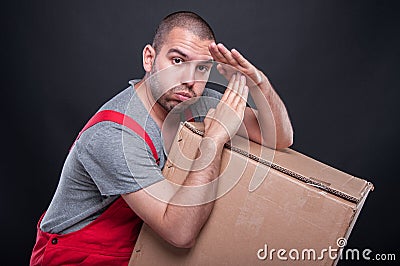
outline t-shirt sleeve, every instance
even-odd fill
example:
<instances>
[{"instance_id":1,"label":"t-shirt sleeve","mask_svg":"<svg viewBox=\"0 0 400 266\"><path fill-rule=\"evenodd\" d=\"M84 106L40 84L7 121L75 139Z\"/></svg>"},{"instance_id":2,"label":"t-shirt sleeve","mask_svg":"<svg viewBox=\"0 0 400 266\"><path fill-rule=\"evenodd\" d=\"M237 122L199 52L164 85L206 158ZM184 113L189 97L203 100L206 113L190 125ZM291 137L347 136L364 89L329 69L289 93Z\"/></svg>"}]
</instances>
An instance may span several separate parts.
<instances>
[{"instance_id":1,"label":"t-shirt sleeve","mask_svg":"<svg viewBox=\"0 0 400 266\"><path fill-rule=\"evenodd\" d=\"M146 142L139 136L123 126L110 122L103 122L101 127L94 128L92 134L88 134L87 140L81 144L77 141L78 154L83 166L95 183L102 195L107 196L124 194L134 192L164 179L161 170L157 164ZM88 131L93 129L91 127Z\"/></svg>"},{"instance_id":2,"label":"t-shirt sleeve","mask_svg":"<svg viewBox=\"0 0 400 266\"><path fill-rule=\"evenodd\" d=\"M223 94L215 90L209 88L205 88L204 93L203 91L203 96L211 97L219 100L221 99Z\"/></svg>"},{"instance_id":3,"label":"t-shirt sleeve","mask_svg":"<svg viewBox=\"0 0 400 266\"><path fill-rule=\"evenodd\" d=\"M215 109L223 95L219 92L209 88L205 88L205 89L202 95L196 103L195 103L190 107L193 114L196 122L200 122L204 120L204 118L210 109L213 108Z\"/></svg>"}]
</instances>

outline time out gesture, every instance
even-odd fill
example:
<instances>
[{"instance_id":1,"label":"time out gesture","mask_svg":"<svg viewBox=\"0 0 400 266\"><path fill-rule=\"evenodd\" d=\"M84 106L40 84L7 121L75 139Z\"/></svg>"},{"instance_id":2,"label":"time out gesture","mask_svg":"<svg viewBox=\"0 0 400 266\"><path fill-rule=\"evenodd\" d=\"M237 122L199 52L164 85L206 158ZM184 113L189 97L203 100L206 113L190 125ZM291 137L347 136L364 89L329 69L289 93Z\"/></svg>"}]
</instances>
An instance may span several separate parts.
<instances>
[{"instance_id":1,"label":"time out gesture","mask_svg":"<svg viewBox=\"0 0 400 266\"><path fill-rule=\"evenodd\" d=\"M209 45L209 50L214 60L218 62L217 71L229 81L234 73L239 72L243 74L247 77L246 82L257 109L246 108L244 118L244 125L239 130L238 134L245 136L254 141L263 145L276 149L280 149L288 147L293 143L293 130L291 124L285 105L272 87L266 75L252 64L240 53L235 49L228 50L222 43L215 44L214 42Z\"/></svg>"}]
</instances>

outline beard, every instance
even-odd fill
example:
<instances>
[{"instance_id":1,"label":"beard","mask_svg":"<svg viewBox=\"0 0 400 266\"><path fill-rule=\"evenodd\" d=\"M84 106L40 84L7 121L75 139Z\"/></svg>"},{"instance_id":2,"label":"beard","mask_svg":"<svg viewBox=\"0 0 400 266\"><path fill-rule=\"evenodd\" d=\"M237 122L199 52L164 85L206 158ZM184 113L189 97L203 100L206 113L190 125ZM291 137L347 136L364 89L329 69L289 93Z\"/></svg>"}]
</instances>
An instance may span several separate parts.
<instances>
[{"instance_id":1,"label":"beard","mask_svg":"<svg viewBox=\"0 0 400 266\"><path fill-rule=\"evenodd\" d=\"M160 80L159 77L160 73L156 63L150 73L150 78L149 76L148 82L152 95L155 100L165 111L169 112L175 109L174 111L181 111L185 110L188 106L194 102L194 98L198 96L193 90L193 89L185 85L181 85L175 86L171 88L167 88ZM176 93L174 92L186 92L190 94L193 99L188 100L184 102L179 101L171 97Z\"/></svg>"}]
</instances>

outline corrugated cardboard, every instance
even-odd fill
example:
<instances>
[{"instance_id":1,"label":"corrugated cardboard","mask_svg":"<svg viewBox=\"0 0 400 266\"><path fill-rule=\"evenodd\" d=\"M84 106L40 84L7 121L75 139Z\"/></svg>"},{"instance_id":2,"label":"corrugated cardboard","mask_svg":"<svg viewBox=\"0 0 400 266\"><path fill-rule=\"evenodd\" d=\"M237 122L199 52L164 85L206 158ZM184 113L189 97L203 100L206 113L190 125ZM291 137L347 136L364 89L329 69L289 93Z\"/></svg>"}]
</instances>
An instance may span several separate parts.
<instances>
[{"instance_id":1,"label":"corrugated cardboard","mask_svg":"<svg viewBox=\"0 0 400 266\"><path fill-rule=\"evenodd\" d=\"M334 265L338 262L339 253L350 233L369 191L373 188L371 183L342 172L290 149L275 151L251 142L236 135L223 151L219 195L209 219L203 228L194 247L190 249L175 248L156 235L148 226L144 225L131 258L130 265L305 265ZM173 144L163 173L169 179L177 183L182 183L188 172L173 165L170 160L180 155L179 150L188 158L194 158L201 138L201 132L202 124L189 124L185 123L180 129Z\"/></svg>"}]
</instances>

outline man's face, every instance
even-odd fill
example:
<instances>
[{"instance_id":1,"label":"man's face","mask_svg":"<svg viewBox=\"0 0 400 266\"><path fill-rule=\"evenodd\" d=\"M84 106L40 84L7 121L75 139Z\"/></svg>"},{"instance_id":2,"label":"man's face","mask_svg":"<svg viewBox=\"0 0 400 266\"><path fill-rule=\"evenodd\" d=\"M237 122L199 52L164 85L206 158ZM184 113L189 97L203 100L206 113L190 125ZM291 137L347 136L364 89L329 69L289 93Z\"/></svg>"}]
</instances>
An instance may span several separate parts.
<instances>
[{"instance_id":1,"label":"man's face","mask_svg":"<svg viewBox=\"0 0 400 266\"><path fill-rule=\"evenodd\" d=\"M178 108L187 106L195 101L194 97L201 96L204 90L212 65L212 57L207 46L214 40L201 40L195 35L189 31L181 28L175 28L168 34L163 45L157 55L148 80L152 94L155 100L168 112L182 102L189 103L180 105Z\"/></svg>"}]
</instances>

